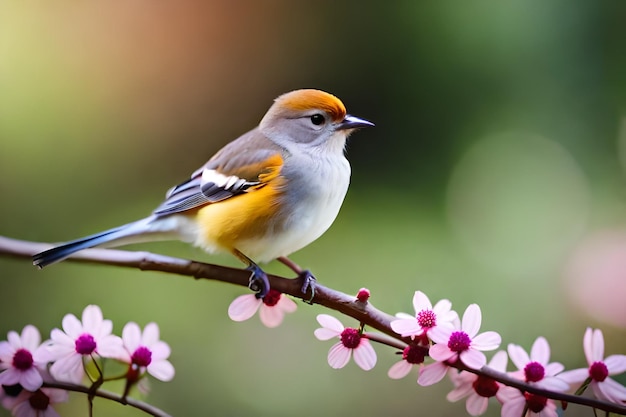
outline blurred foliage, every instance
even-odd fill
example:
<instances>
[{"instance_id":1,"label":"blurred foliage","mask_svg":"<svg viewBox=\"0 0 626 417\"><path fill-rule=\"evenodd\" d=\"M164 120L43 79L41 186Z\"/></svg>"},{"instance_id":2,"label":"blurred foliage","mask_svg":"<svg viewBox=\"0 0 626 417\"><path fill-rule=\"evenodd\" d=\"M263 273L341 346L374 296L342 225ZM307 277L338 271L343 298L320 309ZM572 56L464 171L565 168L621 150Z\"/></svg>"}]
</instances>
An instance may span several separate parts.
<instances>
[{"instance_id":1,"label":"blurred foliage","mask_svg":"<svg viewBox=\"0 0 626 417\"><path fill-rule=\"evenodd\" d=\"M52 3L2 2L0 13L0 235L51 242L67 240L143 217L159 203L166 189L180 181L228 141L254 126L277 95L296 88L316 87L342 97L350 113L376 122L376 128L356 133L347 147L353 170L352 186L341 214L328 234L293 256L326 284L349 293L368 286L374 305L391 313L411 310L412 292L420 288L433 299L450 298L459 312L474 301L483 307L483 328L500 331L505 341L529 347L536 336L547 335L555 358L569 367L583 366L582 337L586 325L604 328L608 353L626 352L626 276L624 238L618 246L613 275L600 258L597 270L570 267L573 250L607 232L624 237L626 226L624 172L626 165L626 56L623 51L626 3L615 1L476 1L468 4L451 1L337 2L240 1L236 2L76 2L68 0ZM177 376L171 384L154 382L149 402L180 416L403 415L464 415L464 405L446 403L447 381L429 389L416 386L414 377L392 382L385 373L398 358L389 348L378 347L379 365L367 374L353 365L336 372L325 365L328 344L314 340L315 316L325 310L304 305L278 329L263 329L257 319L237 325L226 317L227 306L243 289L161 274L66 263L39 272L23 260L0 258L0 335L33 322L46 336L68 311L78 315L87 303L99 304L119 334L125 321L156 322L172 347ZM230 257L211 257L177 242L140 246L147 250L238 266ZM97 415L141 415L101 401L96 404ZM86 402L77 397L61 409L65 416L85 414ZM283 267L269 264L268 271L287 274ZM567 415L589 414L573 407ZM487 415L500 415L496 406Z\"/></svg>"}]
</instances>

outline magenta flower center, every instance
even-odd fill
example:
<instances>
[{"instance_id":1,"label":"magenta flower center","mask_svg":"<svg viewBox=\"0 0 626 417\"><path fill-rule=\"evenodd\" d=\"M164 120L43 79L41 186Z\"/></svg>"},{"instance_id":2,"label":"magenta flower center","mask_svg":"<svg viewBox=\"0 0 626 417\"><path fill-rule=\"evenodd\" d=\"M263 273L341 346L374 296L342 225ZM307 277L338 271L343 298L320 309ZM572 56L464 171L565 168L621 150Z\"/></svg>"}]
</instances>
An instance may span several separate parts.
<instances>
[{"instance_id":1,"label":"magenta flower center","mask_svg":"<svg viewBox=\"0 0 626 417\"><path fill-rule=\"evenodd\" d=\"M607 366L601 361L597 361L592 364L589 369L589 376L595 381L599 382L603 382L607 378L609 374Z\"/></svg>"},{"instance_id":2,"label":"magenta flower center","mask_svg":"<svg viewBox=\"0 0 626 417\"><path fill-rule=\"evenodd\" d=\"M541 412L545 407L547 403L547 398L537 395L526 392L524 395L526 400L527 405L529 410L535 413Z\"/></svg>"},{"instance_id":3,"label":"magenta flower center","mask_svg":"<svg viewBox=\"0 0 626 417\"><path fill-rule=\"evenodd\" d=\"M458 353L462 352L468 349L471 343L471 339L465 332L461 331L456 331L451 334L448 343L448 348L452 351Z\"/></svg>"},{"instance_id":4,"label":"magenta flower center","mask_svg":"<svg viewBox=\"0 0 626 417\"><path fill-rule=\"evenodd\" d=\"M495 396L499 388L499 386L496 381L490 378L483 376L479 376L472 384L475 391L478 395L484 397L489 398Z\"/></svg>"},{"instance_id":5,"label":"magenta flower center","mask_svg":"<svg viewBox=\"0 0 626 417\"><path fill-rule=\"evenodd\" d=\"M351 328L347 328L342 331L340 336L341 342L345 347L350 349L354 349L358 347L360 343L361 337L357 329Z\"/></svg>"},{"instance_id":6,"label":"magenta flower center","mask_svg":"<svg viewBox=\"0 0 626 417\"><path fill-rule=\"evenodd\" d=\"M40 389L30 396L29 401L30 406L35 410L39 410L44 411L48 408L50 401L49 397L44 393ZM39 415L39 413L36 414Z\"/></svg>"},{"instance_id":7,"label":"magenta flower center","mask_svg":"<svg viewBox=\"0 0 626 417\"><path fill-rule=\"evenodd\" d=\"M152 353L147 347L141 346L136 349L132 355L132 363L142 367L147 367L151 363L152 359Z\"/></svg>"},{"instance_id":8,"label":"magenta flower center","mask_svg":"<svg viewBox=\"0 0 626 417\"><path fill-rule=\"evenodd\" d=\"M281 297L282 293L276 290L272 289L270 289L266 295L262 300L265 305L272 307L276 305L279 301Z\"/></svg>"},{"instance_id":9,"label":"magenta flower center","mask_svg":"<svg viewBox=\"0 0 626 417\"><path fill-rule=\"evenodd\" d=\"M534 361L527 364L524 369L525 377L527 382L537 382L543 379L545 375L545 370L543 366L539 363Z\"/></svg>"},{"instance_id":10,"label":"magenta flower center","mask_svg":"<svg viewBox=\"0 0 626 417\"><path fill-rule=\"evenodd\" d=\"M420 364L424 362L425 357L428 353L428 348L420 346L411 346L406 347L403 351L403 359L411 364Z\"/></svg>"},{"instance_id":11,"label":"magenta flower center","mask_svg":"<svg viewBox=\"0 0 626 417\"><path fill-rule=\"evenodd\" d=\"M417 321L422 329L428 329L432 328L436 326L436 314L431 310L421 310L417 315Z\"/></svg>"},{"instance_id":12,"label":"magenta flower center","mask_svg":"<svg viewBox=\"0 0 626 417\"><path fill-rule=\"evenodd\" d=\"M96 349L97 345L93 336L87 333L84 333L76 339L75 344L75 348L76 352L82 355L89 355L93 353Z\"/></svg>"},{"instance_id":13,"label":"magenta flower center","mask_svg":"<svg viewBox=\"0 0 626 417\"><path fill-rule=\"evenodd\" d=\"M31 368L33 364L33 358L31 353L27 350L22 348L22 349L17 350L13 357L12 365L19 370L23 371L27 370Z\"/></svg>"}]
</instances>

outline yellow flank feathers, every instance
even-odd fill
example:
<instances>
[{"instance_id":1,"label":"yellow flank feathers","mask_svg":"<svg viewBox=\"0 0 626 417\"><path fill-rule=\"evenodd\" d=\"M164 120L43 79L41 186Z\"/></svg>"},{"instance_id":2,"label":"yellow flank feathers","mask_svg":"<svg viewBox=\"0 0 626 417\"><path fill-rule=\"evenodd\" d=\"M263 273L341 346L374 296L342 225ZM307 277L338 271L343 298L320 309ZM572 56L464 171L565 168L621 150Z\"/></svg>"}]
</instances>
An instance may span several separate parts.
<instances>
[{"instance_id":1,"label":"yellow flank feathers","mask_svg":"<svg viewBox=\"0 0 626 417\"><path fill-rule=\"evenodd\" d=\"M201 230L200 235L205 242L210 242L228 250L237 249L237 241L256 238L266 235L271 228L280 228L281 226L276 220L272 220L279 210L279 198L284 189L284 180L279 177L283 163L283 158L279 153L256 165L257 169L257 177L261 184L248 192L221 201L217 204L208 204L197 211L197 220Z\"/></svg>"},{"instance_id":2,"label":"yellow flank feathers","mask_svg":"<svg viewBox=\"0 0 626 417\"><path fill-rule=\"evenodd\" d=\"M287 93L281 96L276 99L283 107L298 111L314 109L319 109L328 113L334 121L340 121L344 119L346 115L346 110L344 105L338 98L331 94L319 90L311 89L306 89L302 90L298 90Z\"/></svg>"},{"instance_id":3,"label":"yellow flank feathers","mask_svg":"<svg viewBox=\"0 0 626 417\"><path fill-rule=\"evenodd\" d=\"M272 229L280 230L282 225L277 223L277 215L280 211L279 200L283 187L283 182L281 178L276 178L272 182L253 191L241 194L215 204L209 204L199 209L197 213L197 222L201 229L199 237L211 247L216 244L220 247L231 250L236 249L241 242L250 239L260 238L272 233Z\"/></svg>"}]
</instances>

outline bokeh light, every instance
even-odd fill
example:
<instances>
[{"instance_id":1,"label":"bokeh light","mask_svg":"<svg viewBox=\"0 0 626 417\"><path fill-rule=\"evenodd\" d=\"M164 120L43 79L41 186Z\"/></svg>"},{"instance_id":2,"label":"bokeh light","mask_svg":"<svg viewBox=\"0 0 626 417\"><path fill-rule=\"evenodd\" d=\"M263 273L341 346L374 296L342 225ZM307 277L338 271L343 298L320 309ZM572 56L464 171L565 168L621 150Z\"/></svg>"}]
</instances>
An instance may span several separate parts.
<instances>
[{"instance_id":1,"label":"bokeh light","mask_svg":"<svg viewBox=\"0 0 626 417\"><path fill-rule=\"evenodd\" d=\"M590 193L587 179L575 160L564 148L554 141L523 132L509 132L488 137L478 141L465 153L453 170L448 190L448 212L451 226L468 251L479 261L494 269L511 277L532 274L554 265L585 228L590 210Z\"/></svg>"}]
</instances>

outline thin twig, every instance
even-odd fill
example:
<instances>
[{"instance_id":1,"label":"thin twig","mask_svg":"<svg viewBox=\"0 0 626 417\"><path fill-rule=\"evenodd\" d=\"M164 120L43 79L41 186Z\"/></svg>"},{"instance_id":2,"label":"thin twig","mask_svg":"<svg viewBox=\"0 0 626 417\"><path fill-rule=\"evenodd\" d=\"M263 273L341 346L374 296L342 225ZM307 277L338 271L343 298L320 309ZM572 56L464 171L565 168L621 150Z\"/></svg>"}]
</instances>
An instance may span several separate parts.
<instances>
[{"instance_id":1,"label":"thin twig","mask_svg":"<svg viewBox=\"0 0 626 417\"><path fill-rule=\"evenodd\" d=\"M73 261L102 264L134 268L146 271L157 271L202 279L216 280L246 287L248 285L249 271L176 258L141 251L137 252L108 249L89 249L77 253L67 260ZM411 339L401 337L392 330L390 324L394 317L374 307L370 302L364 303L357 300L355 296L351 296L316 283L314 297L310 299L310 293L304 295L301 291L301 284L298 280L268 275L271 287L281 292L306 301L310 300L314 304L318 304L346 315L405 344L411 343ZM560 401L587 406L609 412L626 415L626 406L585 397L549 391L528 384L513 378L506 374L497 372L487 367L477 370L467 369L458 360L454 367L491 378L504 384L524 391ZM0 254L29 259L34 254L50 248L50 244L12 239L0 236ZM381 339L385 343L391 345L387 339ZM393 346L399 348L403 345L399 343Z\"/></svg>"},{"instance_id":2,"label":"thin twig","mask_svg":"<svg viewBox=\"0 0 626 417\"><path fill-rule=\"evenodd\" d=\"M91 395L116 402L122 405L127 405L142 411L155 417L172 417L162 410L147 403L128 397L125 398L118 394L99 389L92 391L91 387L56 381L54 382L44 382L43 387L48 388L53 388L82 393L89 395Z\"/></svg>"}]
</instances>

